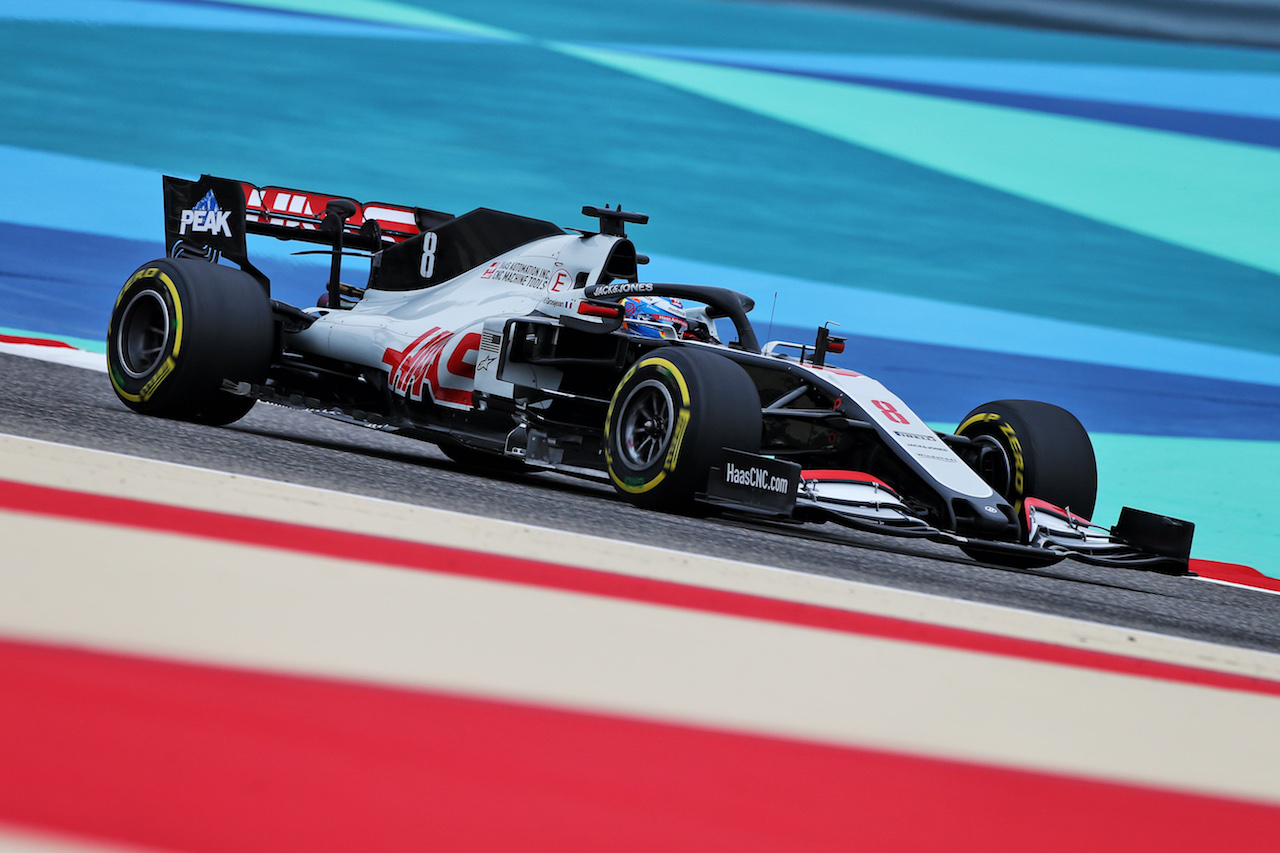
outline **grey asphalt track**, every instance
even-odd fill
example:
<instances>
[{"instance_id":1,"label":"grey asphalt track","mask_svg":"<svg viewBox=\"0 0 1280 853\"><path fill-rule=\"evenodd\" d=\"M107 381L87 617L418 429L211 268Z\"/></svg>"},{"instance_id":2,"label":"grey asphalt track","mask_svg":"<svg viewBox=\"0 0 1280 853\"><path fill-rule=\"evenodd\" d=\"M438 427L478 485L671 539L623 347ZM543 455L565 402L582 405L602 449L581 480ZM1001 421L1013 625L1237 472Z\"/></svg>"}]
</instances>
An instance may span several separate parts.
<instances>
[{"instance_id":1,"label":"grey asphalt track","mask_svg":"<svg viewBox=\"0 0 1280 853\"><path fill-rule=\"evenodd\" d=\"M208 427L136 415L117 401L103 373L0 354L0 432L567 530L887 586L1089 620L1129 628L1280 653L1280 595L1183 578L1064 562L1044 569L1018 570L980 565L949 546L851 532L828 525L795 528L745 523L728 519L691 519L638 509L619 500L609 485L548 474L507 477L469 472L443 456L435 446L261 403L245 419L229 427ZM316 519L316 523L341 525L341 519Z\"/></svg>"}]
</instances>

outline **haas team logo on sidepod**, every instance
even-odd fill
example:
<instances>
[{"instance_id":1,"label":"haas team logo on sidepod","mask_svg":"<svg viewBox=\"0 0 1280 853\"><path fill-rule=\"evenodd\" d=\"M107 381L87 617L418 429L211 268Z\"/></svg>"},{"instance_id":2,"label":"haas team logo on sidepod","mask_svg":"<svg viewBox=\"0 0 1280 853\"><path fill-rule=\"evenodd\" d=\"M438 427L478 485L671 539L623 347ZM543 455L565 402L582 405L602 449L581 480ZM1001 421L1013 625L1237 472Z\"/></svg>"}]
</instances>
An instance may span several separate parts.
<instances>
[{"instance_id":1,"label":"haas team logo on sidepod","mask_svg":"<svg viewBox=\"0 0 1280 853\"><path fill-rule=\"evenodd\" d=\"M471 407L472 399L471 385L475 375L475 359L473 354L478 353L481 336L477 333L468 333L449 346L454 337L453 333L436 327L423 334L402 350L386 349L382 361L390 367L389 384L395 393L416 401L422 401L424 382L434 401L450 405Z\"/></svg>"}]
</instances>

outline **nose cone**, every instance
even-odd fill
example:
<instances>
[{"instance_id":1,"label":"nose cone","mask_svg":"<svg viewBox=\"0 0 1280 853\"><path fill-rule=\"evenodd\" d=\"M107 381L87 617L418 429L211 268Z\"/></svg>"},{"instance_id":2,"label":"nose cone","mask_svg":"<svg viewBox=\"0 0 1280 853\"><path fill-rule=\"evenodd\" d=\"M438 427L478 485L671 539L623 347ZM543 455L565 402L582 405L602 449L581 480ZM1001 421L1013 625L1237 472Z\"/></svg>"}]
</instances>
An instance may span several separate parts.
<instances>
[{"instance_id":1,"label":"nose cone","mask_svg":"<svg viewBox=\"0 0 1280 853\"><path fill-rule=\"evenodd\" d=\"M997 494L987 498L981 499L966 497L953 498L952 505L956 520L957 532L963 535L971 535L983 538L1011 541L1016 541L1020 538L1021 528L1013 508Z\"/></svg>"}]
</instances>

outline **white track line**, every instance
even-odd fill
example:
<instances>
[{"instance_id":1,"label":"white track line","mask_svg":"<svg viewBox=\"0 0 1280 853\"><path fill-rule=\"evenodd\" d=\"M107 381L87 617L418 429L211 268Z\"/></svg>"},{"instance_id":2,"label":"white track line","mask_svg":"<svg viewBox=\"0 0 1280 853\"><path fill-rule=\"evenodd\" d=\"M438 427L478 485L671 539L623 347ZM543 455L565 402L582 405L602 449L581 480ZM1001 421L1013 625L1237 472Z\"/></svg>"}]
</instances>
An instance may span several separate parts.
<instances>
[{"instance_id":1,"label":"white track line","mask_svg":"<svg viewBox=\"0 0 1280 853\"><path fill-rule=\"evenodd\" d=\"M1230 587L1275 595L1280 595L1280 590L1273 590L1248 584L1242 584L1231 581L1214 578L1199 576L1194 580L1222 585Z\"/></svg>"},{"instance_id":2,"label":"white track line","mask_svg":"<svg viewBox=\"0 0 1280 853\"><path fill-rule=\"evenodd\" d=\"M20 344L0 341L0 353L9 354L106 373L106 364L105 355L75 348Z\"/></svg>"}]
</instances>

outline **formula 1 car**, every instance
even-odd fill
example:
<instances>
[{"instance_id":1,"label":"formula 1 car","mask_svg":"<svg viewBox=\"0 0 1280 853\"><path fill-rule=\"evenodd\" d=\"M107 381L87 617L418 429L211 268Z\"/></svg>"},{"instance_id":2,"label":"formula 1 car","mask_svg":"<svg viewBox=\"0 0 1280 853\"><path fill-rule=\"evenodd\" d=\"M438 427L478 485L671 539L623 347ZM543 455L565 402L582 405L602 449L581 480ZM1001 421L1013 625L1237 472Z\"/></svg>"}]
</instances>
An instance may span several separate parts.
<instances>
[{"instance_id":1,"label":"formula 1 car","mask_svg":"<svg viewBox=\"0 0 1280 853\"><path fill-rule=\"evenodd\" d=\"M125 281L110 319L107 354L111 384L123 404L140 413L220 425L234 422L261 400L430 441L459 464L501 471L554 471L609 480L625 501L676 512L727 511L795 522L835 522L855 529L952 543L983 562L1026 567L1047 565L1069 556L1089 563L1187 574L1192 524L1126 507L1110 530L1090 522L1096 498L1096 465L1089 436L1073 415L1048 403L1007 400L977 406L952 434L931 430L900 397L869 376L826 363L845 343L821 326L812 343L760 342L747 316L752 300L724 287L640 281L638 270L647 261L626 235L626 224L646 224L647 215L605 207L581 208L598 225L586 231L482 207L460 215L203 176L197 181L164 177L166 257L145 263ZM247 233L322 245L331 258L326 292L315 307L297 307L270 298L270 281L247 258ZM343 259L352 254L369 260L368 280L361 288L340 281Z\"/></svg>"}]
</instances>

